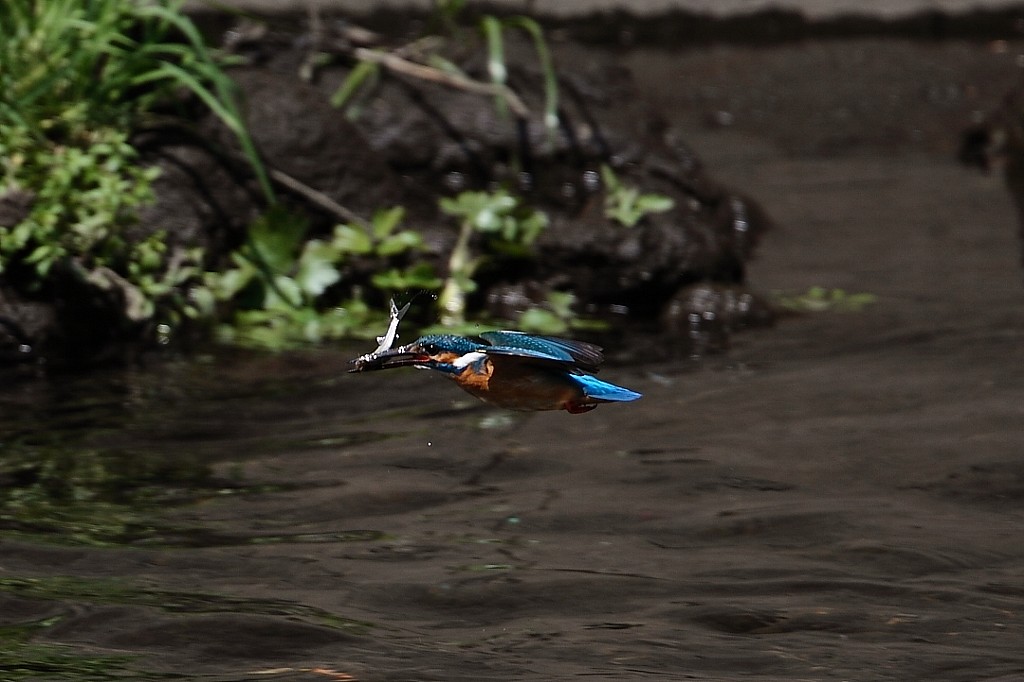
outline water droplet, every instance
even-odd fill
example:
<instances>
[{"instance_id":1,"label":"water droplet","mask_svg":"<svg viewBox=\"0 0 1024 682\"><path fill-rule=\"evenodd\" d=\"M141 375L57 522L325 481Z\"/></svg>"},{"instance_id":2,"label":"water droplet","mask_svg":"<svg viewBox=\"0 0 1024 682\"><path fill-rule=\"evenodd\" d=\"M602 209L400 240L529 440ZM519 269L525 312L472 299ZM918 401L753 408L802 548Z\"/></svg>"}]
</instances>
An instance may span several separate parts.
<instances>
[{"instance_id":1,"label":"water droplet","mask_svg":"<svg viewBox=\"0 0 1024 682\"><path fill-rule=\"evenodd\" d=\"M725 110L718 110L712 116L712 121L714 125L721 127L731 127L735 122L735 117L733 113Z\"/></svg>"},{"instance_id":2,"label":"water droplet","mask_svg":"<svg viewBox=\"0 0 1024 682\"><path fill-rule=\"evenodd\" d=\"M532 173L524 171L518 172L518 182L520 191L526 192L533 191L535 184L534 177Z\"/></svg>"},{"instance_id":3,"label":"water droplet","mask_svg":"<svg viewBox=\"0 0 1024 682\"><path fill-rule=\"evenodd\" d=\"M443 181L446 188L452 191L460 191L465 189L466 183L465 175L461 172L457 171L451 171L445 174Z\"/></svg>"}]
</instances>

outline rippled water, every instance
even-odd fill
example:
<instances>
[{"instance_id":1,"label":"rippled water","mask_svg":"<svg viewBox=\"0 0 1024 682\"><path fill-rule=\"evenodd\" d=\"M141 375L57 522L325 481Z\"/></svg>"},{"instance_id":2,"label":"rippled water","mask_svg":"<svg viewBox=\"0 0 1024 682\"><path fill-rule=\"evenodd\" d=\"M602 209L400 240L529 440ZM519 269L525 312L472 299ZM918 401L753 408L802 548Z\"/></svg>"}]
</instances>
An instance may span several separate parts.
<instances>
[{"instance_id":1,"label":"rippled water","mask_svg":"<svg viewBox=\"0 0 1024 682\"><path fill-rule=\"evenodd\" d=\"M746 133L716 132L696 137L708 164L761 200L782 226L763 248L750 280L762 288L798 291L817 285L875 293L879 303L859 313L823 313L783 320L775 329L741 335L727 355L699 363L649 364L641 358L605 369L601 376L646 393L636 404L604 406L588 414L515 415L488 409L440 378L414 371L346 376L346 360L365 348L267 357L233 353L120 370L28 380L7 376L0 396L0 680L542 680L703 679L726 680L1011 680L1024 674L1024 323L1012 208L998 180L974 175L929 152L892 157L877 147L848 158L792 157Z\"/></svg>"}]
</instances>

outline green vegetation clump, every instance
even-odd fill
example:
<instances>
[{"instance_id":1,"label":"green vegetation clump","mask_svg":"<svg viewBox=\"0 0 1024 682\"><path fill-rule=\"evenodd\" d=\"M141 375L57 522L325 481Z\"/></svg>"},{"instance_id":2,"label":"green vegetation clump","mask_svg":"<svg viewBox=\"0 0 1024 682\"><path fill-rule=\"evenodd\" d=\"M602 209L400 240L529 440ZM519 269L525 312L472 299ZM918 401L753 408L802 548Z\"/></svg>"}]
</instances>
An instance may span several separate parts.
<instances>
[{"instance_id":1,"label":"green vegetation clump","mask_svg":"<svg viewBox=\"0 0 1024 682\"><path fill-rule=\"evenodd\" d=\"M389 296L440 291L438 306L443 326L466 324L466 296L476 289L477 268L489 257L532 258L532 243L549 222L546 216L503 188L440 199L442 211L458 220L459 235L450 254L428 254L419 233L402 228L403 208L381 209L366 223L356 217L325 235L313 231L307 220L278 203L238 108L233 84L224 71L228 59L208 49L178 0L8 0L0 4L0 66L0 203L21 207L11 224L0 224L0 286L24 298L55 301L75 287L116 307L123 319L164 342L186 319L227 322L216 327L220 341L275 348L374 333L386 318L385 302ZM202 103L234 133L264 193L268 209L252 225L243 243L230 254L207 253L201 246L177 243L176 236L139 222L140 210L153 200L158 168L145 166L132 144L132 133L186 95ZM435 51L414 63L404 53L356 48L356 67L334 98L337 105L352 106L357 94L389 68L447 78L450 85L493 96L498 110L521 119L529 112L506 82L505 33L519 30L533 42L543 78L544 124L551 134L558 126L558 89L552 61L539 25L529 17L482 17L478 29L486 50L489 83L474 81ZM574 323L571 293L554 293L547 305L522 321L530 328L556 330ZM451 34L464 2L443 2L437 13ZM439 258L448 265L442 280L432 265ZM224 268L211 273L210 264L218 259ZM640 198L641 210L657 210Z\"/></svg>"},{"instance_id":2,"label":"green vegetation clump","mask_svg":"<svg viewBox=\"0 0 1024 682\"><path fill-rule=\"evenodd\" d=\"M476 234L482 234L490 244L488 252L517 250L528 247L549 223L544 213L523 204L519 199L501 188L493 192L464 192L456 197L441 199L441 210L459 220L459 234L448 261L448 275L439 299L442 325L456 327L466 324L466 295L475 290L476 286L473 276L484 257L474 255L472 238Z\"/></svg>"},{"instance_id":3,"label":"green vegetation clump","mask_svg":"<svg viewBox=\"0 0 1024 682\"><path fill-rule=\"evenodd\" d=\"M356 48L353 52L356 62L347 77L330 98L332 105L343 109L347 118L357 120L368 108L365 103L382 79L386 68L411 76L445 84L453 88L494 96L495 109L504 117L510 112L518 119L525 119L529 113L525 105L508 84L509 71L505 53L506 33L514 29L525 34L533 44L543 81L543 124L550 140L560 124L558 82L552 57L541 27L537 21L527 16L518 15L501 18L486 13L479 21L479 32L485 43L488 83L473 80L463 69L442 54L442 48L455 44L463 48L468 41L465 32L459 28L458 21L466 6L465 0L439 0L435 7L435 23L439 34L423 37L397 50L387 51ZM321 55L322 61L329 61L329 56Z\"/></svg>"},{"instance_id":4,"label":"green vegetation clump","mask_svg":"<svg viewBox=\"0 0 1024 682\"><path fill-rule=\"evenodd\" d=\"M126 229L132 225L134 209L152 199L151 185L157 170L136 165L136 153L123 131L107 127L81 132L77 139L60 144L34 138L26 129L0 124L0 159L5 190L27 192L32 196L31 206L23 220L12 226L0 226L0 274L18 265L31 267L37 276L36 285L46 280L56 265L77 270L85 277L101 268L129 274L128 265L133 263L135 272L150 274L161 264L152 262L151 254L157 249L158 235L134 245L128 238Z\"/></svg>"},{"instance_id":5,"label":"green vegetation clump","mask_svg":"<svg viewBox=\"0 0 1024 682\"><path fill-rule=\"evenodd\" d=\"M626 227L634 227L649 214L669 211L674 208L674 201L669 197L651 193L643 193L635 187L624 184L608 165L601 165L601 175L605 190L605 215L608 219L613 220Z\"/></svg>"},{"instance_id":6,"label":"green vegetation clump","mask_svg":"<svg viewBox=\"0 0 1024 682\"><path fill-rule=\"evenodd\" d=\"M378 291L436 290L441 284L429 263L421 262L404 267L395 264L406 256L418 254L424 248L421 236L416 232L398 229L405 213L400 207L378 211L368 226L337 224L329 238L308 238L309 225L306 219L277 207L252 225L246 243L231 255L232 266L225 271L207 274L203 297L210 297L207 305L230 304L235 310L232 321L219 327L218 337L225 342L271 349L318 342L353 335L362 336L386 323L385 311L373 311L354 286L342 286L343 274L360 262L373 273L369 281Z\"/></svg>"},{"instance_id":7,"label":"green vegetation clump","mask_svg":"<svg viewBox=\"0 0 1024 682\"><path fill-rule=\"evenodd\" d=\"M794 293L774 292L773 296L775 304L781 309L798 313L837 312L860 312L877 302L877 295L867 292L851 293L841 289L830 289L818 286L813 286L803 293Z\"/></svg>"},{"instance_id":8,"label":"green vegetation clump","mask_svg":"<svg viewBox=\"0 0 1024 682\"><path fill-rule=\"evenodd\" d=\"M199 274L200 251L167 246L166 236L138 225L138 210L153 199L152 185L159 171L141 166L129 134L157 107L176 98L183 89L198 97L236 134L268 197L274 196L236 106L231 83L189 19L180 12L181 2L152 3L117 0L8 0L0 5L0 24L5 31L0 50L0 194L0 198L21 198L28 208L15 224L0 225L0 274L8 285L30 296L49 289L59 277L120 294L126 319L137 322L153 319L159 311L194 314L179 291L182 284Z\"/></svg>"},{"instance_id":9,"label":"green vegetation clump","mask_svg":"<svg viewBox=\"0 0 1024 682\"><path fill-rule=\"evenodd\" d=\"M591 331L606 330L609 325L604 321L579 315L576 311L576 295L568 291L549 291L542 305L525 310L517 322L517 328L522 331L550 335L561 335L570 330L587 330Z\"/></svg>"},{"instance_id":10,"label":"green vegetation clump","mask_svg":"<svg viewBox=\"0 0 1024 682\"><path fill-rule=\"evenodd\" d=\"M101 654L81 648L58 644L33 642L34 638L66 620L64 616L53 616L32 621L0 626L0 669L6 682L37 681L43 679L59 682L106 682L129 679L144 682L167 679L166 675L150 674L134 668L131 657L124 655Z\"/></svg>"}]
</instances>

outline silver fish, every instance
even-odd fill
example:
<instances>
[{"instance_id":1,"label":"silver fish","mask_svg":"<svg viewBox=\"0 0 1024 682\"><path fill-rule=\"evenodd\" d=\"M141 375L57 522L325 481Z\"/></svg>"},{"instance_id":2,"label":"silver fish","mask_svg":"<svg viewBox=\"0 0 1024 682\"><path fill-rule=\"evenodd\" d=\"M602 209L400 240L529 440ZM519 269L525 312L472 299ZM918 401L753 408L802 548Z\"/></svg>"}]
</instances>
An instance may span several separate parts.
<instances>
[{"instance_id":1,"label":"silver fish","mask_svg":"<svg viewBox=\"0 0 1024 682\"><path fill-rule=\"evenodd\" d=\"M351 362L358 367L365 363L375 360L378 355L391 349L395 341L398 337L398 327L401 320L411 306L411 301L399 309L393 299L390 300L390 321L388 329L384 336L375 337L378 343L378 347L373 351L357 358Z\"/></svg>"}]
</instances>

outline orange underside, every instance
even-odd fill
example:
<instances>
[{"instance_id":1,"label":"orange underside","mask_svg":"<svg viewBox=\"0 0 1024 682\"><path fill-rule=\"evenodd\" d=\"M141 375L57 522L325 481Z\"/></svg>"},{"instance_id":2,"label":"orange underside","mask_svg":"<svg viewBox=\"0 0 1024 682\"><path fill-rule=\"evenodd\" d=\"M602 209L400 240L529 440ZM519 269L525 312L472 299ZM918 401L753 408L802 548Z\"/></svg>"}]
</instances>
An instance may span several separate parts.
<instances>
[{"instance_id":1,"label":"orange underside","mask_svg":"<svg viewBox=\"0 0 1024 682\"><path fill-rule=\"evenodd\" d=\"M580 414L595 408L598 404L589 400L583 393L582 389L559 372L551 371L533 364L521 362L512 359L500 358L496 363L493 358L487 358L482 362L452 377L464 390L486 402L508 409L526 411L535 411L564 409L573 414Z\"/></svg>"}]
</instances>

